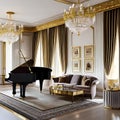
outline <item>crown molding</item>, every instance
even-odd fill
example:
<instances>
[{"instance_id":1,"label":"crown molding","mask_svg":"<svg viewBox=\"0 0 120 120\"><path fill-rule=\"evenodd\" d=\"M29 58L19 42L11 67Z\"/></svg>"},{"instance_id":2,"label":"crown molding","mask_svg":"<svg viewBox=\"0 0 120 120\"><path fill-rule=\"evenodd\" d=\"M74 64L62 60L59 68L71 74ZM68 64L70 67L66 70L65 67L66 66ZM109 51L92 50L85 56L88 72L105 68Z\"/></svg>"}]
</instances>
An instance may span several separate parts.
<instances>
[{"instance_id":1,"label":"crown molding","mask_svg":"<svg viewBox=\"0 0 120 120\"><path fill-rule=\"evenodd\" d=\"M104 2L103 2L99 4L93 6L93 8L95 8L96 13L107 11L112 9L119 8L120 6L120 0L112 0Z\"/></svg>"},{"instance_id":2,"label":"crown molding","mask_svg":"<svg viewBox=\"0 0 120 120\"><path fill-rule=\"evenodd\" d=\"M40 25L35 27L37 28L34 30L38 31L48 28L54 27L59 25L64 24L64 20L65 19L61 18L56 20Z\"/></svg>"},{"instance_id":3,"label":"crown molding","mask_svg":"<svg viewBox=\"0 0 120 120\"><path fill-rule=\"evenodd\" d=\"M36 27L24 27L23 30L23 32L35 32L36 31Z\"/></svg>"},{"instance_id":4,"label":"crown molding","mask_svg":"<svg viewBox=\"0 0 120 120\"><path fill-rule=\"evenodd\" d=\"M106 11L117 8L120 8L120 0L111 0L109 1L103 2L92 6L95 10L96 14L97 13L101 12ZM35 32L46 29L60 25L65 23L63 18L59 18L61 19L54 20L44 24L39 25L35 27L26 27L24 28L24 32Z\"/></svg>"}]
</instances>

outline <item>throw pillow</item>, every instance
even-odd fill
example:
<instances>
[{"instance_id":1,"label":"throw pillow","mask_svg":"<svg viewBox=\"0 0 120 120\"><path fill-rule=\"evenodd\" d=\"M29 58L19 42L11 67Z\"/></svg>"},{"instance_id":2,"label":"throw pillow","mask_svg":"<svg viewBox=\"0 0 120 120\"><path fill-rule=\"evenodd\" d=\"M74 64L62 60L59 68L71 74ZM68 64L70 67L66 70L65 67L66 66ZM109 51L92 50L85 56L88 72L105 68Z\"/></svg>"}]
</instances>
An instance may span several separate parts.
<instances>
[{"instance_id":1,"label":"throw pillow","mask_svg":"<svg viewBox=\"0 0 120 120\"><path fill-rule=\"evenodd\" d=\"M71 79L73 75L72 74L69 74L65 75L67 78L67 83L70 83Z\"/></svg>"},{"instance_id":2,"label":"throw pillow","mask_svg":"<svg viewBox=\"0 0 120 120\"><path fill-rule=\"evenodd\" d=\"M82 78L81 85L85 85L85 82L86 76L85 76Z\"/></svg>"},{"instance_id":3,"label":"throw pillow","mask_svg":"<svg viewBox=\"0 0 120 120\"><path fill-rule=\"evenodd\" d=\"M77 84L80 77L80 75L73 75L73 77L71 79L70 84L75 84L76 85Z\"/></svg>"},{"instance_id":4,"label":"throw pillow","mask_svg":"<svg viewBox=\"0 0 120 120\"><path fill-rule=\"evenodd\" d=\"M68 77L64 76L60 77L59 78L59 83L67 83L68 81Z\"/></svg>"},{"instance_id":5,"label":"throw pillow","mask_svg":"<svg viewBox=\"0 0 120 120\"><path fill-rule=\"evenodd\" d=\"M91 85L94 80L92 80L88 78L88 79L85 80L85 82L86 80L85 85L90 86L91 86Z\"/></svg>"},{"instance_id":6,"label":"throw pillow","mask_svg":"<svg viewBox=\"0 0 120 120\"><path fill-rule=\"evenodd\" d=\"M91 82L92 81L88 78L86 79L85 80L85 84L86 86L90 86Z\"/></svg>"},{"instance_id":7,"label":"throw pillow","mask_svg":"<svg viewBox=\"0 0 120 120\"><path fill-rule=\"evenodd\" d=\"M57 81L58 83L59 81L59 77L54 77L56 78L52 78L56 84Z\"/></svg>"},{"instance_id":8,"label":"throw pillow","mask_svg":"<svg viewBox=\"0 0 120 120\"><path fill-rule=\"evenodd\" d=\"M79 79L77 84L80 85L81 85L82 81L82 78L85 76L80 75Z\"/></svg>"}]
</instances>

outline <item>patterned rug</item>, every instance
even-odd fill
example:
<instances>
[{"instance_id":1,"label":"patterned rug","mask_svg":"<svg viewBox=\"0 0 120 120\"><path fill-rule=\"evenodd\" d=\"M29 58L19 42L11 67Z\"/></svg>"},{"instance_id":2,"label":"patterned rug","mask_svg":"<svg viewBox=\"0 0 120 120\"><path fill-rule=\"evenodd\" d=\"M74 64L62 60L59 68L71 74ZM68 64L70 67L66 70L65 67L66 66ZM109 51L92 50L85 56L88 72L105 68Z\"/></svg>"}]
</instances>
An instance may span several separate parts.
<instances>
[{"instance_id":1,"label":"patterned rug","mask_svg":"<svg viewBox=\"0 0 120 120\"><path fill-rule=\"evenodd\" d=\"M1 104L8 107L9 108L20 114L24 116L30 120L48 120L55 117L68 113L78 110L80 110L91 107L97 105L102 104L100 103L95 102L88 100L82 99L78 101L78 100L72 103L57 107L45 110L42 110L37 107L35 107L31 105L16 99L13 99L15 98L9 96L2 93L0 93L0 104Z\"/></svg>"},{"instance_id":2,"label":"patterned rug","mask_svg":"<svg viewBox=\"0 0 120 120\"><path fill-rule=\"evenodd\" d=\"M85 109L90 107L102 104L103 102L101 98L97 98L92 100L85 97L81 99L81 96L79 96L76 98L75 98L74 102L71 101L71 97L64 96L58 95L50 95L49 90L44 90L41 92L39 91L39 87L37 87L33 85L28 86L26 89L26 96L24 99L20 97L20 93L19 86L17 86L16 93L14 97L12 93L12 89L11 84L10 86L6 86L5 89L2 89L2 87L0 87L0 104L1 104L7 107L24 116L30 120L48 120L55 117L72 112L78 110L80 110Z\"/></svg>"}]
</instances>

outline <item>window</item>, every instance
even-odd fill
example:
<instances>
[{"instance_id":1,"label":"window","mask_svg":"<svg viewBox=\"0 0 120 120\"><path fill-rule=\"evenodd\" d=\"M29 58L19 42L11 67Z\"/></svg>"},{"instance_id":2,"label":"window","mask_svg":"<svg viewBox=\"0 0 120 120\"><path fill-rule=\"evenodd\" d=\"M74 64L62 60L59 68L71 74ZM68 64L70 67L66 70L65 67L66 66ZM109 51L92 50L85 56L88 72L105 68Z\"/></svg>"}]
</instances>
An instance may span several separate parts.
<instances>
[{"instance_id":1,"label":"window","mask_svg":"<svg viewBox=\"0 0 120 120\"><path fill-rule=\"evenodd\" d=\"M51 66L52 70L52 74L51 72L52 76L57 76L61 74L62 72L60 60L60 56L59 53L60 55L59 50L59 43L58 39L59 41L58 35L58 31L57 29L57 34L55 47L53 48L55 48L54 51L52 62L52 68ZM41 41L43 40L40 40L38 47L36 61L35 62L35 66L39 66L44 67L43 64L43 55L42 46L42 42ZM41 37L40 39L42 39Z\"/></svg>"}]
</instances>

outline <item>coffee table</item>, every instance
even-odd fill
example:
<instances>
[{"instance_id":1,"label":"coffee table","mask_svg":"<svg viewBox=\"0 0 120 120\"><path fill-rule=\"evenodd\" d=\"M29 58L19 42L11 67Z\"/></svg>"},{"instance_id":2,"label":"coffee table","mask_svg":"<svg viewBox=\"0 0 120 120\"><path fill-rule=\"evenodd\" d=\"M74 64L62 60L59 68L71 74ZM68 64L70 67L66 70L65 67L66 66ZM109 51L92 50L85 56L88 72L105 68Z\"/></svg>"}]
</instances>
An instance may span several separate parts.
<instances>
[{"instance_id":1,"label":"coffee table","mask_svg":"<svg viewBox=\"0 0 120 120\"><path fill-rule=\"evenodd\" d=\"M50 88L50 94L54 94L63 95L71 96L72 98L72 103L74 101L74 97L80 95L84 96L84 90L80 89L76 89L73 87L67 87L62 84L57 84L59 85L53 86Z\"/></svg>"}]
</instances>

